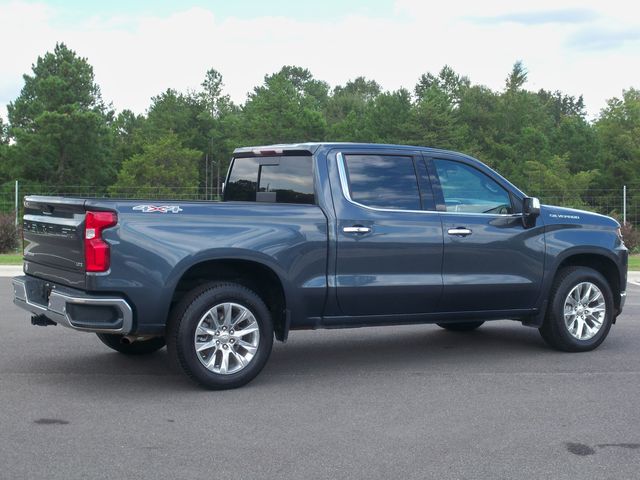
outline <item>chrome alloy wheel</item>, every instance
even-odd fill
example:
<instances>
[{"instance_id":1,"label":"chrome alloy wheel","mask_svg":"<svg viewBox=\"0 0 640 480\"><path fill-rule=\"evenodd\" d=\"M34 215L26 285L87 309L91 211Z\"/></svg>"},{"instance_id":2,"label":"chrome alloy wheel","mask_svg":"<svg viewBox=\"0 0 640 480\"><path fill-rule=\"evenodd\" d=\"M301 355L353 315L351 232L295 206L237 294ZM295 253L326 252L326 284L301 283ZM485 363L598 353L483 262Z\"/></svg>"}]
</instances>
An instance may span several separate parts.
<instances>
[{"instance_id":1,"label":"chrome alloy wheel","mask_svg":"<svg viewBox=\"0 0 640 480\"><path fill-rule=\"evenodd\" d=\"M590 282L582 282L575 286L566 297L564 305L564 320L569 333L575 338L579 340L588 340L594 337L602 327L606 314L606 305L604 297L600 289L594 284Z\"/></svg>"},{"instance_id":2,"label":"chrome alloy wheel","mask_svg":"<svg viewBox=\"0 0 640 480\"><path fill-rule=\"evenodd\" d=\"M260 333L258 323L250 310L239 304L227 302L216 305L205 313L200 319L196 329L194 338L196 355L204 367L215 373L225 375L237 373L246 367L251 361L256 353L260 339Z\"/></svg>"}]
</instances>

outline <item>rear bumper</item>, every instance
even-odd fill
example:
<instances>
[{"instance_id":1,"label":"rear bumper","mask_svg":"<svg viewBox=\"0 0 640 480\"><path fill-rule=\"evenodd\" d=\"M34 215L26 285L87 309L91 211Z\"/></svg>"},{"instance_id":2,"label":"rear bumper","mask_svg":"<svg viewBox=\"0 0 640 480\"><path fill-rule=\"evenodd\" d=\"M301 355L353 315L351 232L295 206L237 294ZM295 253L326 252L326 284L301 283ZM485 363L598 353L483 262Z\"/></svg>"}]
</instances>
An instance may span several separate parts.
<instances>
[{"instance_id":1,"label":"rear bumper","mask_svg":"<svg viewBox=\"0 0 640 480\"><path fill-rule=\"evenodd\" d=\"M92 296L82 291L53 284L35 277L25 276L19 276L12 279L14 294L14 304L28 311L37 316L43 316L59 325L82 331L102 333L127 334L131 333L133 326L133 311L128 302L123 298L108 296Z\"/></svg>"}]
</instances>

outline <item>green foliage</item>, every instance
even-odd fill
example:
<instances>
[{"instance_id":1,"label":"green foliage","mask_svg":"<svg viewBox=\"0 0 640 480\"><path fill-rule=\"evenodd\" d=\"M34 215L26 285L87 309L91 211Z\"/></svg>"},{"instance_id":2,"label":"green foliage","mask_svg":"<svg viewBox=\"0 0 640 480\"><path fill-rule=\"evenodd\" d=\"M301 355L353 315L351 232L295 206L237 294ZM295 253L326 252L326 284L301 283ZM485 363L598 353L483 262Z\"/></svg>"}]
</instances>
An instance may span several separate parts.
<instances>
[{"instance_id":1,"label":"green foliage","mask_svg":"<svg viewBox=\"0 0 640 480\"><path fill-rule=\"evenodd\" d=\"M15 219L14 215L0 213L0 254L11 252L17 248L18 244L18 232L15 226Z\"/></svg>"},{"instance_id":2,"label":"green foliage","mask_svg":"<svg viewBox=\"0 0 640 480\"><path fill-rule=\"evenodd\" d=\"M199 151L183 147L177 135L173 133L167 133L152 143L144 144L142 153L136 154L124 161L115 184L110 187L109 191L112 196L132 196L147 197L150 193L158 198L165 198L185 194L185 189L194 187L198 181L198 164L202 157Z\"/></svg>"},{"instance_id":3,"label":"green foliage","mask_svg":"<svg viewBox=\"0 0 640 480\"><path fill-rule=\"evenodd\" d=\"M367 124L366 113L381 92L380 86L377 82L359 77L354 80L348 82L343 86L337 86L328 100L325 107L324 114L327 124L327 132L326 137L335 141L366 142L372 135Z\"/></svg>"},{"instance_id":4,"label":"green foliage","mask_svg":"<svg viewBox=\"0 0 640 480\"><path fill-rule=\"evenodd\" d=\"M595 123L595 129L599 144L599 161L602 166L602 177L599 183L605 188L617 188L621 185L638 185L638 175L640 171L640 90L632 88L624 91L621 99L615 98L608 101L607 107L602 110L599 117ZM633 203L640 201L638 193L635 188L630 194L628 200Z\"/></svg>"},{"instance_id":5,"label":"green foliage","mask_svg":"<svg viewBox=\"0 0 640 480\"><path fill-rule=\"evenodd\" d=\"M445 65L436 77L430 73L423 74L420 78L414 90L416 96L418 100L422 99L430 92L437 90L446 96L448 102L452 107L460 104L463 96L470 86L470 81L468 77L459 75L449 66Z\"/></svg>"},{"instance_id":6,"label":"green foliage","mask_svg":"<svg viewBox=\"0 0 640 480\"><path fill-rule=\"evenodd\" d=\"M138 153L142 152L144 141L144 127L146 120L144 116L136 114L129 110L122 110L116 117L111 124L112 146L112 160L115 170L119 171L123 161Z\"/></svg>"},{"instance_id":7,"label":"green foliage","mask_svg":"<svg viewBox=\"0 0 640 480\"><path fill-rule=\"evenodd\" d=\"M577 207L586 206L586 203L582 200L583 196L587 193L590 186L598 175L598 170L581 171L572 175L569 170L566 158L558 156L553 156L547 164L534 161L529 161L525 162L528 189L528 193L535 196L544 196L545 192L553 191L554 199L560 203L568 204Z\"/></svg>"},{"instance_id":8,"label":"green foliage","mask_svg":"<svg viewBox=\"0 0 640 480\"><path fill-rule=\"evenodd\" d=\"M628 249L632 252L637 252L640 246L640 234L636 228L632 224L628 222L624 223L621 222L621 232L624 242ZM640 269L636 267L635 270ZM631 264L630 267L631 270Z\"/></svg>"},{"instance_id":9,"label":"green foliage","mask_svg":"<svg viewBox=\"0 0 640 480\"><path fill-rule=\"evenodd\" d=\"M265 77L264 84L254 89L242 111L242 135L248 144L260 144L316 141L324 139L327 127L325 118L320 108L326 103L328 87L325 83L314 80L309 71L298 67L285 66L277 73Z\"/></svg>"},{"instance_id":10,"label":"green foliage","mask_svg":"<svg viewBox=\"0 0 640 480\"><path fill-rule=\"evenodd\" d=\"M206 157L210 161L211 173L210 178L217 178L211 181L211 185L221 185L225 175L233 149L237 146L240 128L240 109L231 101L229 96L223 94L223 77L216 69L209 69L206 74L205 79L201 85L203 90L195 95L199 100L201 108L198 118L207 129L208 147L206 151ZM204 168L205 176L208 172L208 168Z\"/></svg>"},{"instance_id":11,"label":"green foliage","mask_svg":"<svg viewBox=\"0 0 640 480\"><path fill-rule=\"evenodd\" d=\"M0 116L0 185L10 180L10 173L11 169L10 160L9 156L12 152L8 144L8 129Z\"/></svg>"},{"instance_id":12,"label":"green foliage","mask_svg":"<svg viewBox=\"0 0 640 480\"><path fill-rule=\"evenodd\" d=\"M207 134L211 126L210 121L202 115L206 107L197 95L180 93L172 89L167 89L166 91L152 98L152 103L149 109L146 121L143 127L144 139L153 140L160 138L169 132L175 133L186 147L204 152L207 148Z\"/></svg>"},{"instance_id":13,"label":"green foliage","mask_svg":"<svg viewBox=\"0 0 640 480\"><path fill-rule=\"evenodd\" d=\"M499 92L477 84L446 65L436 74L427 72L420 76L411 94L406 88L385 92L377 82L360 76L330 90L326 82L314 78L309 69L286 65L255 87L244 104L236 106L224 92L223 75L213 68L206 72L199 91L180 92L170 88L153 97L145 116L125 110L114 116L103 103L89 63L62 44L36 61L19 97L9 105L9 124L0 121L0 191L10 193L15 178L42 185L96 185L103 190L115 182L109 192L157 187L162 197L177 193L177 189L215 184L218 170L223 177L235 146L312 141L355 141L422 145L462 151L477 157L532 194L575 206L588 206L600 188L619 189L622 184L637 185L640 168L640 91L632 88L623 92L622 98L612 98L595 121L587 120L583 98L548 90L527 91L527 70L521 61L516 62L505 81L505 89Z\"/></svg>"},{"instance_id":14,"label":"green foliage","mask_svg":"<svg viewBox=\"0 0 640 480\"><path fill-rule=\"evenodd\" d=\"M595 125L601 146L601 158L606 173L604 182L611 186L619 179L630 179L636 177L640 169L640 91L632 88L623 92L622 99L614 98L608 101L607 106L601 113Z\"/></svg>"},{"instance_id":15,"label":"green foliage","mask_svg":"<svg viewBox=\"0 0 640 480\"><path fill-rule=\"evenodd\" d=\"M506 91L512 93L520 90L522 86L526 83L528 74L521 60L517 60L513 66L512 70L508 76L505 81L505 85Z\"/></svg>"},{"instance_id":16,"label":"green foliage","mask_svg":"<svg viewBox=\"0 0 640 480\"><path fill-rule=\"evenodd\" d=\"M110 143L108 123L111 113L107 111L101 97L99 88L94 82L93 69L86 59L79 57L63 44L57 44L53 53L47 53L32 66L32 75L24 75L25 84L18 98L8 105L9 133L15 142L7 172L12 176L39 182L57 182L61 184L100 184L115 174L109 163Z\"/></svg>"}]
</instances>

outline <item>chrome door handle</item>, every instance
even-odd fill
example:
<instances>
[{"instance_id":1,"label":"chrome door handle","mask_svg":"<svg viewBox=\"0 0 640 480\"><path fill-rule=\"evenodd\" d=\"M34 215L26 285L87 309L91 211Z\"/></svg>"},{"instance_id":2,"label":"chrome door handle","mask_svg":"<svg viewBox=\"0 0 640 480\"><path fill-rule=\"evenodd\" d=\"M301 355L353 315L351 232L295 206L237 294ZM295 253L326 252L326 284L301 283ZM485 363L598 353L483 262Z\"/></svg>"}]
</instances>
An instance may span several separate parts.
<instances>
[{"instance_id":1,"label":"chrome door handle","mask_svg":"<svg viewBox=\"0 0 640 480\"><path fill-rule=\"evenodd\" d=\"M343 227L343 232L346 233L353 233L360 234L369 233L371 232L371 228L362 226L353 226L349 227Z\"/></svg>"},{"instance_id":2,"label":"chrome door handle","mask_svg":"<svg viewBox=\"0 0 640 480\"><path fill-rule=\"evenodd\" d=\"M448 229L448 233L449 235L458 236L467 236L473 233L471 229L459 227L458 228L454 228Z\"/></svg>"}]
</instances>

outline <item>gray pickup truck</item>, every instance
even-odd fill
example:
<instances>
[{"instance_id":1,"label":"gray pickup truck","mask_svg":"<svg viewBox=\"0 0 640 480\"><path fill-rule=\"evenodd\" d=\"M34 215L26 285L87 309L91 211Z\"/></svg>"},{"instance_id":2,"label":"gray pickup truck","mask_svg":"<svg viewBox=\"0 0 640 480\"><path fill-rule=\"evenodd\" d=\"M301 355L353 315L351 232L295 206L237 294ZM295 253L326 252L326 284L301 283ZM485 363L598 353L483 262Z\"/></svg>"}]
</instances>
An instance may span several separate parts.
<instances>
[{"instance_id":1,"label":"gray pickup truck","mask_svg":"<svg viewBox=\"0 0 640 480\"><path fill-rule=\"evenodd\" d=\"M430 323L455 331L473 330L488 320L512 319L538 329L548 345L567 351L587 351L599 346L625 305L627 254L616 220L594 213L542 205L479 161L459 153L419 147L369 144L310 143L236 149L226 180L223 202L143 201L26 196L24 203L24 276L13 278L14 302L31 313L33 325L62 325L79 331L94 332L110 348L128 354L146 354L167 346L171 356L191 378L210 389L238 388L255 377L267 362L275 338L285 342L291 330Z\"/></svg>"}]
</instances>

